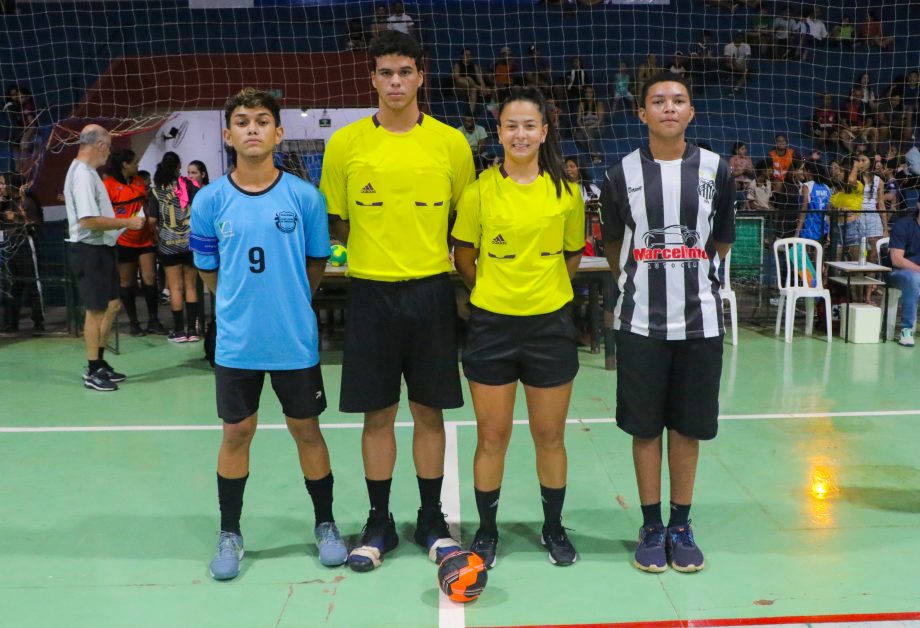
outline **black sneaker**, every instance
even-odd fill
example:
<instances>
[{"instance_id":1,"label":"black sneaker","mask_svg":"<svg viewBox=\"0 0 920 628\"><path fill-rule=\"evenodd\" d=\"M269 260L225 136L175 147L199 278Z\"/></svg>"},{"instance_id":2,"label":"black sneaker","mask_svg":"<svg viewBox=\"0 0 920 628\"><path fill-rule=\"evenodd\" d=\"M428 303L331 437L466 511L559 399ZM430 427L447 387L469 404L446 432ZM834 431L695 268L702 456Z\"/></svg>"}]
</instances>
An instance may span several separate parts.
<instances>
[{"instance_id":1,"label":"black sneaker","mask_svg":"<svg viewBox=\"0 0 920 628\"><path fill-rule=\"evenodd\" d=\"M368 519L356 546L348 555L347 564L355 572L366 572L371 571L379 567L383 560L383 555L397 547L399 540L392 514L382 517L371 510Z\"/></svg>"},{"instance_id":2,"label":"black sneaker","mask_svg":"<svg viewBox=\"0 0 920 628\"><path fill-rule=\"evenodd\" d=\"M486 569L492 569L496 563L496 558L498 538L498 534L496 530L486 530L479 528L476 533L473 541L468 551L475 553L481 558Z\"/></svg>"},{"instance_id":3,"label":"black sneaker","mask_svg":"<svg viewBox=\"0 0 920 628\"><path fill-rule=\"evenodd\" d=\"M160 321L156 319L149 321L146 330L147 334L161 335L165 335L168 333L166 329Z\"/></svg>"},{"instance_id":4,"label":"black sneaker","mask_svg":"<svg viewBox=\"0 0 920 628\"><path fill-rule=\"evenodd\" d=\"M100 368L90 373L88 371L83 373L84 388L95 390L106 392L119 390L117 384L109 379L103 368Z\"/></svg>"},{"instance_id":5,"label":"black sneaker","mask_svg":"<svg viewBox=\"0 0 920 628\"><path fill-rule=\"evenodd\" d=\"M195 329L196 328L189 328L186 333L186 338L187 342L198 342L200 339L200 337Z\"/></svg>"},{"instance_id":6,"label":"black sneaker","mask_svg":"<svg viewBox=\"0 0 920 628\"><path fill-rule=\"evenodd\" d=\"M185 330L176 330L169 333L167 338L170 342L177 343L186 343L188 340Z\"/></svg>"},{"instance_id":7,"label":"black sneaker","mask_svg":"<svg viewBox=\"0 0 920 628\"><path fill-rule=\"evenodd\" d=\"M105 372L109 380L113 382L118 383L125 381L126 375L122 373L116 372L107 361L103 361L103 364L100 370Z\"/></svg>"},{"instance_id":8,"label":"black sneaker","mask_svg":"<svg viewBox=\"0 0 920 628\"><path fill-rule=\"evenodd\" d=\"M565 566L570 565L576 562L578 557L576 550L567 535L565 528L560 525L557 529L549 531L544 530L541 536L541 544L547 549L549 561L554 564L560 566Z\"/></svg>"},{"instance_id":9,"label":"black sneaker","mask_svg":"<svg viewBox=\"0 0 920 628\"><path fill-rule=\"evenodd\" d=\"M452 537L445 516L440 510L440 504L438 510L425 511L420 508L418 512L417 525L414 535L415 542L427 550L430 559L438 565L449 554L461 549L459 542Z\"/></svg>"},{"instance_id":10,"label":"black sneaker","mask_svg":"<svg viewBox=\"0 0 920 628\"><path fill-rule=\"evenodd\" d=\"M129 326L129 335L135 337L145 336L146 334L138 321L130 321Z\"/></svg>"}]
</instances>

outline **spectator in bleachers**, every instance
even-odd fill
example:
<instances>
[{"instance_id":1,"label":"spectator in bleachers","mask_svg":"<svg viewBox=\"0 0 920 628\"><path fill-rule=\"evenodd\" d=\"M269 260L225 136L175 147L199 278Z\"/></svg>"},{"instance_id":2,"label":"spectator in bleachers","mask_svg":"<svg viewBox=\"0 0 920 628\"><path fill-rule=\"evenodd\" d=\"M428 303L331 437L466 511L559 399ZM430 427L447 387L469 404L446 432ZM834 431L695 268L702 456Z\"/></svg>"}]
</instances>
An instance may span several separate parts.
<instances>
[{"instance_id":1,"label":"spectator in bleachers","mask_svg":"<svg viewBox=\"0 0 920 628\"><path fill-rule=\"evenodd\" d=\"M375 38L385 31L389 29L388 19L389 17L388 11L386 5L382 4L378 4L375 8L375 13L370 28L370 34L371 38Z\"/></svg>"},{"instance_id":2,"label":"spectator in bleachers","mask_svg":"<svg viewBox=\"0 0 920 628\"><path fill-rule=\"evenodd\" d=\"M603 153L601 143L605 113L604 104L596 98L594 86L587 85L583 91L583 95L578 104L573 132L574 139L585 151L589 153L593 163L597 165L603 163Z\"/></svg>"},{"instance_id":3,"label":"spectator in bleachers","mask_svg":"<svg viewBox=\"0 0 920 628\"><path fill-rule=\"evenodd\" d=\"M206 165L201 160L191 160L187 167L187 177L201 188L211 183Z\"/></svg>"},{"instance_id":4,"label":"spectator in bleachers","mask_svg":"<svg viewBox=\"0 0 920 628\"><path fill-rule=\"evenodd\" d=\"M772 57L773 35L773 19L764 5L759 8L758 14L751 19L750 27L746 34L747 40L756 45L758 58L764 59Z\"/></svg>"},{"instance_id":5,"label":"spectator in bleachers","mask_svg":"<svg viewBox=\"0 0 920 628\"><path fill-rule=\"evenodd\" d=\"M820 180L820 174L813 162L805 162L802 170L804 179L800 190L801 210L795 233L795 237L807 238L824 244L829 230L827 211L830 205L831 188Z\"/></svg>"},{"instance_id":6,"label":"spectator in bleachers","mask_svg":"<svg viewBox=\"0 0 920 628\"><path fill-rule=\"evenodd\" d=\"M908 73L907 78L903 84L902 93L903 104L905 109L915 114L920 113L920 70L914 69Z\"/></svg>"},{"instance_id":7,"label":"spectator in bleachers","mask_svg":"<svg viewBox=\"0 0 920 628\"><path fill-rule=\"evenodd\" d=\"M858 34L861 39L871 46L873 45L885 50L891 47L894 43L894 38L883 34L883 25L876 10L867 10L863 21L858 24L857 29Z\"/></svg>"},{"instance_id":8,"label":"spectator in bleachers","mask_svg":"<svg viewBox=\"0 0 920 628\"><path fill-rule=\"evenodd\" d=\"M810 124L810 132L811 136L822 141L825 147L835 146L839 138L839 119L838 112L834 106L833 101L833 96L830 92L822 94L822 104L815 109Z\"/></svg>"},{"instance_id":9,"label":"spectator in bleachers","mask_svg":"<svg viewBox=\"0 0 920 628\"><path fill-rule=\"evenodd\" d=\"M855 48L856 43L855 34L856 36L855 28L849 16L844 16L840 24L836 25L831 31L829 39L830 41L843 47Z\"/></svg>"},{"instance_id":10,"label":"spectator in bleachers","mask_svg":"<svg viewBox=\"0 0 920 628\"><path fill-rule=\"evenodd\" d=\"M831 197L831 206L840 212L839 223L840 241L847 252L847 259L855 261L856 259L861 236L857 222L862 207L864 186L859 177L857 159L848 156L842 161L834 160L830 166L830 186L833 193Z\"/></svg>"},{"instance_id":11,"label":"spectator in bleachers","mask_svg":"<svg viewBox=\"0 0 920 628\"><path fill-rule=\"evenodd\" d=\"M496 93L496 98L498 102L503 102L505 98L509 95L510 91L513 86L522 84L519 64L512 56L511 49L507 46L501 48L493 66L492 83Z\"/></svg>"},{"instance_id":12,"label":"spectator in bleachers","mask_svg":"<svg viewBox=\"0 0 920 628\"><path fill-rule=\"evenodd\" d=\"M781 59L787 59L792 56L798 44L798 37L801 32L800 26L797 20L791 16L790 9L785 5L780 11L778 16L773 20L773 35L775 50L775 57Z\"/></svg>"},{"instance_id":13,"label":"spectator in bleachers","mask_svg":"<svg viewBox=\"0 0 920 628\"><path fill-rule=\"evenodd\" d=\"M690 49L690 73L695 87L704 86L713 80L718 75L718 61L711 31L703 30L698 41L693 44Z\"/></svg>"},{"instance_id":14,"label":"spectator in bleachers","mask_svg":"<svg viewBox=\"0 0 920 628\"><path fill-rule=\"evenodd\" d=\"M773 205L774 209L772 216L773 230L776 238L785 238L792 237L796 233L801 211L801 203L800 196L802 187L804 183L804 163L797 158L786 172L782 180L778 182L774 181Z\"/></svg>"},{"instance_id":15,"label":"spectator in bleachers","mask_svg":"<svg viewBox=\"0 0 920 628\"><path fill-rule=\"evenodd\" d=\"M41 203L31 191L27 190L22 176L15 173L0 173L0 228L5 236L0 243L0 264L5 266L0 272L0 293L3 297L3 323L0 332L12 334L19 333L20 308L26 301L30 305L33 335L44 331L44 317L42 296L39 289L37 261L39 252L35 249L34 236L44 220Z\"/></svg>"},{"instance_id":16,"label":"spectator in bleachers","mask_svg":"<svg viewBox=\"0 0 920 628\"><path fill-rule=\"evenodd\" d=\"M638 83L637 90L641 95L643 87L648 80L662 72L664 70L658 64L657 59L657 55L653 53L647 54L646 59L639 67L637 73L637 79Z\"/></svg>"},{"instance_id":17,"label":"spectator in bleachers","mask_svg":"<svg viewBox=\"0 0 920 628\"><path fill-rule=\"evenodd\" d=\"M566 93L569 103L577 103L582 96L583 88L588 85L592 84L591 78L588 74L584 67L582 59L579 55L572 58L571 65L565 76L565 87Z\"/></svg>"},{"instance_id":18,"label":"spectator in bleachers","mask_svg":"<svg viewBox=\"0 0 920 628\"><path fill-rule=\"evenodd\" d=\"M31 169L38 137L38 124L36 108L32 96L31 90L25 87L19 87L17 97L21 119L21 128L19 137L15 139L18 158L18 173L27 174Z\"/></svg>"},{"instance_id":19,"label":"spectator in bleachers","mask_svg":"<svg viewBox=\"0 0 920 628\"><path fill-rule=\"evenodd\" d=\"M555 99L546 99L546 118L551 122L549 132L555 134L561 138L561 133L563 118L561 109L556 103Z\"/></svg>"},{"instance_id":20,"label":"spectator in bleachers","mask_svg":"<svg viewBox=\"0 0 920 628\"><path fill-rule=\"evenodd\" d=\"M461 125L456 127L463 135L470 146L472 152L477 174L488 166L488 161L484 156L485 146L488 139L488 134L485 128L477 124L471 110L465 115L461 116Z\"/></svg>"},{"instance_id":21,"label":"spectator in bleachers","mask_svg":"<svg viewBox=\"0 0 920 628\"><path fill-rule=\"evenodd\" d=\"M901 329L898 344L908 347L914 347L914 329L916 321L918 300L920 293L920 213L916 212L900 219L892 227L889 249L893 270L888 276L889 285L901 291L902 310L900 323Z\"/></svg>"},{"instance_id":22,"label":"spectator in bleachers","mask_svg":"<svg viewBox=\"0 0 920 628\"><path fill-rule=\"evenodd\" d=\"M896 155L892 158L883 159L881 163L877 163L876 173L885 183L883 196L884 208L887 213L889 225L893 225L896 220L906 212L908 208L907 201L901 188L901 182L906 172L906 163Z\"/></svg>"},{"instance_id":23,"label":"spectator in bleachers","mask_svg":"<svg viewBox=\"0 0 920 628\"><path fill-rule=\"evenodd\" d=\"M414 20L407 14L402 0L394 0L391 12L387 19L388 29L401 32L410 35L414 35Z\"/></svg>"},{"instance_id":24,"label":"spectator in bleachers","mask_svg":"<svg viewBox=\"0 0 920 628\"><path fill-rule=\"evenodd\" d=\"M805 10L805 18L802 24L802 29L804 37L805 48L803 49L802 60L807 59L807 52L809 48L821 47L825 45L829 35L828 31L824 22L821 18L821 10L817 7L810 7Z\"/></svg>"},{"instance_id":25,"label":"spectator in bleachers","mask_svg":"<svg viewBox=\"0 0 920 628\"><path fill-rule=\"evenodd\" d=\"M755 211L773 211L773 188L769 176L769 172L765 169L758 169L754 180L748 182L746 195L747 203L747 209Z\"/></svg>"},{"instance_id":26,"label":"spectator in bleachers","mask_svg":"<svg viewBox=\"0 0 920 628\"><path fill-rule=\"evenodd\" d=\"M775 143L774 147L768 154L768 158L770 162L771 173L770 176L775 188L778 189L779 185L785 181L787 172L791 169L795 155L794 149L789 147L786 135L782 133L775 135Z\"/></svg>"},{"instance_id":27,"label":"spectator in bleachers","mask_svg":"<svg viewBox=\"0 0 920 628\"><path fill-rule=\"evenodd\" d=\"M736 31L731 42L725 45L723 52L724 66L729 73L732 81L732 93L737 94L745 86L748 73L748 64L752 53L750 45L744 41L743 35L740 31Z\"/></svg>"},{"instance_id":28,"label":"spectator in bleachers","mask_svg":"<svg viewBox=\"0 0 920 628\"><path fill-rule=\"evenodd\" d=\"M618 71L614 79L614 84L613 101L611 115L616 112L621 102L628 103L630 111L634 111L636 102L633 94L630 90L632 79L626 61L620 61ZM623 109L627 111L625 103Z\"/></svg>"},{"instance_id":29,"label":"spectator in bleachers","mask_svg":"<svg viewBox=\"0 0 920 628\"><path fill-rule=\"evenodd\" d=\"M119 294L124 310L128 316L130 336L142 336L146 333L161 334L167 333L158 319L158 294L155 264L155 219L146 218L147 224L143 230L127 230L120 235L116 243L118 254ZM140 215L145 217L144 210L148 190L138 175L138 162L135 152L129 149L111 151L108 163L107 176L103 181L117 219L125 219ZM141 273L144 299L147 307L147 326L145 331L139 323L136 304L138 269Z\"/></svg>"},{"instance_id":30,"label":"spectator in bleachers","mask_svg":"<svg viewBox=\"0 0 920 628\"><path fill-rule=\"evenodd\" d=\"M875 112L878 104L878 100L876 92L871 83L871 75L867 72L863 72L858 78L854 86L860 87L862 91L862 100L866 107L867 112Z\"/></svg>"},{"instance_id":31,"label":"spectator in bleachers","mask_svg":"<svg viewBox=\"0 0 920 628\"><path fill-rule=\"evenodd\" d=\"M907 166L908 174L912 176L920 176L920 150L915 144L905 153L905 159Z\"/></svg>"},{"instance_id":32,"label":"spectator in bleachers","mask_svg":"<svg viewBox=\"0 0 920 628\"><path fill-rule=\"evenodd\" d=\"M749 184L755 177L754 167L751 158L748 153L748 146L743 142L739 141L734 144L731 156L729 160L729 165L736 184L736 190L743 191L747 189Z\"/></svg>"},{"instance_id":33,"label":"spectator in bleachers","mask_svg":"<svg viewBox=\"0 0 920 628\"><path fill-rule=\"evenodd\" d=\"M534 44L528 48L528 55L523 64L524 82L526 86L532 86L538 88L546 98L555 98L560 101L566 98L561 86L554 86L550 60L543 56L538 46Z\"/></svg>"},{"instance_id":34,"label":"spectator in bleachers","mask_svg":"<svg viewBox=\"0 0 920 628\"><path fill-rule=\"evenodd\" d=\"M572 155L565 157L564 163L566 176L570 181L578 186L584 203L586 208L595 207L595 210L600 197L600 188L590 180L583 177L581 165L577 156Z\"/></svg>"},{"instance_id":35,"label":"spectator in bleachers","mask_svg":"<svg viewBox=\"0 0 920 628\"><path fill-rule=\"evenodd\" d=\"M877 130L872 124L872 117L864 100L861 86L857 85L852 89L850 97L844 104L840 114L840 128L839 135L841 144L851 153L855 152L857 138L865 139L870 146L877 142Z\"/></svg>"},{"instance_id":36,"label":"spectator in bleachers","mask_svg":"<svg viewBox=\"0 0 920 628\"><path fill-rule=\"evenodd\" d=\"M891 146L895 147L898 153L908 146L913 136L912 114L904 108L901 93L893 86L889 90L887 95L879 105L876 114L876 126L878 130L878 142L891 142Z\"/></svg>"},{"instance_id":37,"label":"spectator in bleachers","mask_svg":"<svg viewBox=\"0 0 920 628\"><path fill-rule=\"evenodd\" d=\"M857 171L863 186L862 206L857 221L860 237L867 238L869 260L877 263L876 246L877 240L887 234L888 230L887 214L884 213L884 181L873 170L873 160L867 155L861 155L856 158ZM875 293L871 288L866 294L867 300Z\"/></svg>"},{"instance_id":38,"label":"spectator in bleachers","mask_svg":"<svg viewBox=\"0 0 920 628\"><path fill-rule=\"evenodd\" d=\"M364 50L367 46L367 40L364 26L360 18L351 18L346 23L345 41L344 44L345 50Z\"/></svg>"},{"instance_id":39,"label":"spectator in bleachers","mask_svg":"<svg viewBox=\"0 0 920 628\"><path fill-rule=\"evenodd\" d=\"M461 51L461 57L454 62L452 69L452 78L455 91L464 95L467 99L470 111L475 114L477 102L480 93L485 98L488 91L479 63L473 57L473 50L465 46Z\"/></svg>"}]
</instances>

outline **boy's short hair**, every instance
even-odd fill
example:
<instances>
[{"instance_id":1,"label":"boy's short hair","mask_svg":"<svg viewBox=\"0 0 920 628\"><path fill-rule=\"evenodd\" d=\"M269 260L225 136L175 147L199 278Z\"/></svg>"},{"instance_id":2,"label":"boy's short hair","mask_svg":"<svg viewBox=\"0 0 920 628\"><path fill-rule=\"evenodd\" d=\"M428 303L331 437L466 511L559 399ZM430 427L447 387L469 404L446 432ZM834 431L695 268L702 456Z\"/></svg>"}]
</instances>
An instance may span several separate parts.
<instances>
[{"instance_id":1,"label":"boy's short hair","mask_svg":"<svg viewBox=\"0 0 920 628\"><path fill-rule=\"evenodd\" d=\"M376 69L376 60L380 57L390 55L407 56L415 61L417 70L422 70L423 63L421 45L411 36L400 31L386 30L372 40L368 47L368 56L372 64L372 71Z\"/></svg>"},{"instance_id":2,"label":"boy's short hair","mask_svg":"<svg viewBox=\"0 0 920 628\"><path fill-rule=\"evenodd\" d=\"M235 110L240 107L244 107L253 109L258 108L266 108L273 116L276 126L281 126L280 107L276 99L270 93L251 87L246 87L226 101L224 109L226 125L230 127L232 115Z\"/></svg>"},{"instance_id":3,"label":"boy's short hair","mask_svg":"<svg viewBox=\"0 0 920 628\"><path fill-rule=\"evenodd\" d=\"M677 82L684 86L692 105L692 95L690 86L688 82L682 75L669 71L665 71L657 74L651 78L643 85L640 97L640 107L644 108L646 99L649 91L652 86L658 83L667 82Z\"/></svg>"}]
</instances>

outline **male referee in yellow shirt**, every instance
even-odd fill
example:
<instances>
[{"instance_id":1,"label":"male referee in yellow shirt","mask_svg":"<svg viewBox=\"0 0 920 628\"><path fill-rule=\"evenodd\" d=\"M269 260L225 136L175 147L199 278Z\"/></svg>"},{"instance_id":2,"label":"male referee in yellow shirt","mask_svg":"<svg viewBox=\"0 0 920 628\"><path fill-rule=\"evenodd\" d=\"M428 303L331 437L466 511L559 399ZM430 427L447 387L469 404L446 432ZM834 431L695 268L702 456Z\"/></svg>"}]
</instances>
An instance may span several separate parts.
<instances>
[{"instance_id":1,"label":"male referee in yellow shirt","mask_svg":"<svg viewBox=\"0 0 920 628\"><path fill-rule=\"evenodd\" d=\"M456 308L453 289L448 277L451 266L447 247L448 217L466 185L474 180L474 168L469 146L460 132L420 112L416 95L423 82L421 48L413 38L397 31L384 32L370 44L368 54L372 60L371 79L379 97L379 112L336 131L326 147L320 188L327 198L331 233L347 245L350 282L340 404L342 412L364 412L362 451L371 511L358 545L349 553L348 564L354 571L371 571L380 565L384 554L397 546L398 536L388 503L396 453L394 423L399 401L401 377L405 377L410 409L414 420L413 451L421 501L414 538L435 562L460 546L450 535L440 503L445 443L442 409L462 406L455 328Z\"/></svg>"}]
</instances>

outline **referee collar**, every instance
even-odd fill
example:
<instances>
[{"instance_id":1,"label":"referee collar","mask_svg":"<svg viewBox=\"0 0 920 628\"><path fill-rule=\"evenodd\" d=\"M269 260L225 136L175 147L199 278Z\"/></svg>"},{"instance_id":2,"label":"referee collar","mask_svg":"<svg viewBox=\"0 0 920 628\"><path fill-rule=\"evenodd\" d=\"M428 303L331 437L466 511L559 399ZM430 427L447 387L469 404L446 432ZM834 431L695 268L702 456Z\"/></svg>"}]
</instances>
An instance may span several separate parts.
<instances>
[{"instance_id":1,"label":"referee collar","mask_svg":"<svg viewBox=\"0 0 920 628\"><path fill-rule=\"evenodd\" d=\"M382 126L378 118L378 114L376 113L372 115L372 120L374 124L375 128ZM424 113L420 112L418 117L417 124L419 126L421 126L424 118Z\"/></svg>"},{"instance_id":2,"label":"referee collar","mask_svg":"<svg viewBox=\"0 0 920 628\"><path fill-rule=\"evenodd\" d=\"M505 169L504 163L499 165L499 171L503 179L509 177L509 175ZM543 175L544 171L542 167L539 167L538 173L538 177Z\"/></svg>"},{"instance_id":3,"label":"referee collar","mask_svg":"<svg viewBox=\"0 0 920 628\"><path fill-rule=\"evenodd\" d=\"M681 160L687 160L699 149L696 145L689 141L686 142L685 150L681 157ZM640 153L643 158L650 161L656 161L652 154L648 145L643 145L640 150Z\"/></svg>"}]
</instances>

